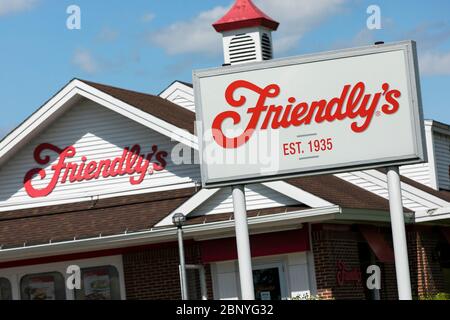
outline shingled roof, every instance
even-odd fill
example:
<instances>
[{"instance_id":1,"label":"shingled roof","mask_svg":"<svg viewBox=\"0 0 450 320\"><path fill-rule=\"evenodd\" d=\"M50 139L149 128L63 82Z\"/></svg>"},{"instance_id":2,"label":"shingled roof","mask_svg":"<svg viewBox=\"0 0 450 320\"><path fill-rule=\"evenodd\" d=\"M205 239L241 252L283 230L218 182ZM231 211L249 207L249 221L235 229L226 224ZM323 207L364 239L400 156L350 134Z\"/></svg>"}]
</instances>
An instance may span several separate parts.
<instances>
[{"instance_id":1,"label":"shingled roof","mask_svg":"<svg viewBox=\"0 0 450 320\"><path fill-rule=\"evenodd\" d=\"M186 130L194 135L195 117L195 113L158 96L148 94L124 89L102 84L84 80L79 80L109 95L152 115L173 125Z\"/></svg>"},{"instance_id":2,"label":"shingled roof","mask_svg":"<svg viewBox=\"0 0 450 320\"><path fill-rule=\"evenodd\" d=\"M253 27L262 26L267 28L271 30L277 30L279 23L274 20L267 15L260 9L250 0L236 0L236 1L227 13L221 18L213 24L213 26L217 32L222 32Z\"/></svg>"},{"instance_id":3,"label":"shingled roof","mask_svg":"<svg viewBox=\"0 0 450 320\"><path fill-rule=\"evenodd\" d=\"M100 235L105 236L136 232L149 229L166 216L196 192L194 187L174 190L104 199L95 202L91 201L60 205L41 207L0 213L0 246L4 249L14 247L38 245L53 242L69 241L75 239L95 238Z\"/></svg>"},{"instance_id":4,"label":"shingled roof","mask_svg":"<svg viewBox=\"0 0 450 320\"><path fill-rule=\"evenodd\" d=\"M389 211L389 202L385 199L373 193L352 184L332 175L323 175L321 176L315 176L287 179L285 181L291 184L330 202L340 206L343 208L356 209L361 209L385 211ZM410 210L404 208L405 212L410 212Z\"/></svg>"},{"instance_id":5,"label":"shingled roof","mask_svg":"<svg viewBox=\"0 0 450 320\"><path fill-rule=\"evenodd\" d=\"M103 199L96 202L84 202L19 210L0 213L0 244L4 248L22 246L26 244L27 246L62 241L102 236L136 232L150 229L195 194L195 188L181 189L152 193ZM285 180L289 183L343 208L368 210L389 211L389 205L387 200L338 178L331 175L307 177ZM309 209L309 207L299 203L298 205L253 210L248 212L249 217L274 214ZM202 224L233 219L233 212L221 214L196 217L188 219L188 224Z\"/></svg>"}]
</instances>

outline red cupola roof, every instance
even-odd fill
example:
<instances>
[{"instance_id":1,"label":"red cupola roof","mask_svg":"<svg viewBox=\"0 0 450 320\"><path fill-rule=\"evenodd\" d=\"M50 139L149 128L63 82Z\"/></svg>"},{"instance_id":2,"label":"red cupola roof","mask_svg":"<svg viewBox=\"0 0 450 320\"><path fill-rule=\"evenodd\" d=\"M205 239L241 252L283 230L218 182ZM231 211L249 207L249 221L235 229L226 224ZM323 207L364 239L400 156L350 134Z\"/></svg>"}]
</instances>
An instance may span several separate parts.
<instances>
[{"instance_id":1,"label":"red cupola roof","mask_svg":"<svg viewBox=\"0 0 450 320\"><path fill-rule=\"evenodd\" d=\"M222 32L240 29L245 28L262 26L272 30L277 30L279 23L274 20L268 16L263 12L256 6L255 6L251 0L237 0L233 6L224 17L219 20L213 24L213 26L217 32Z\"/></svg>"}]
</instances>

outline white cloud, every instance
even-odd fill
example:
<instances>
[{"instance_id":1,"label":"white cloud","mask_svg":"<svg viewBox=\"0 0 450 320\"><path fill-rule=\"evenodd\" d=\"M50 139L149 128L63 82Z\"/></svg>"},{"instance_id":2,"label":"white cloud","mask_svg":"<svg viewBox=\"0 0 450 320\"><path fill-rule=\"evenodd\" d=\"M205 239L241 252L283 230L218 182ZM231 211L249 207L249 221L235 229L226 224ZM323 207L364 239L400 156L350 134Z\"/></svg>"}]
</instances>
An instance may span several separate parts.
<instances>
[{"instance_id":1,"label":"white cloud","mask_svg":"<svg viewBox=\"0 0 450 320\"><path fill-rule=\"evenodd\" d=\"M421 50L428 50L436 47L446 42L450 39L450 24L447 22L437 21L439 22L427 23L423 23L415 27L414 29L407 32L402 37L406 39L411 39L416 40Z\"/></svg>"},{"instance_id":2,"label":"white cloud","mask_svg":"<svg viewBox=\"0 0 450 320\"><path fill-rule=\"evenodd\" d=\"M98 39L103 42L112 42L116 40L118 38L119 34L117 31L107 27L104 27L100 32L98 35Z\"/></svg>"},{"instance_id":3,"label":"white cloud","mask_svg":"<svg viewBox=\"0 0 450 320\"><path fill-rule=\"evenodd\" d=\"M10 14L24 11L32 9L37 3L37 0L0 0L0 16L2 16Z\"/></svg>"},{"instance_id":4,"label":"white cloud","mask_svg":"<svg viewBox=\"0 0 450 320\"><path fill-rule=\"evenodd\" d=\"M207 11L204 11L194 18L190 20L177 22L155 32L150 35L150 41L163 49L170 54L195 53L215 54L219 52L221 44L220 38L211 25L226 13L227 9L219 6Z\"/></svg>"},{"instance_id":5,"label":"white cloud","mask_svg":"<svg viewBox=\"0 0 450 320\"><path fill-rule=\"evenodd\" d=\"M450 52L443 53L428 51L419 55L419 61L420 71L423 75L427 75L431 76L436 75L450 75Z\"/></svg>"},{"instance_id":6,"label":"white cloud","mask_svg":"<svg viewBox=\"0 0 450 320\"><path fill-rule=\"evenodd\" d=\"M353 47L356 47L372 45L375 41L374 35L375 36L374 32L366 28L364 28L359 31L353 38L347 39L343 39L338 40L331 44L330 49L334 50Z\"/></svg>"},{"instance_id":7,"label":"white cloud","mask_svg":"<svg viewBox=\"0 0 450 320\"><path fill-rule=\"evenodd\" d=\"M141 22L148 23L154 20L155 16L155 14L151 13L145 13L142 17L141 19L143 21Z\"/></svg>"},{"instance_id":8,"label":"white cloud","mask_svg":"<svg viewBox=\"0 0 450 320\"><path fill-rule=\"evenodd\" d=\"M90 51L83 49L78 49L75 53L72 60L73 64L80 68L83 71L87 73L92 74L96 73L99 69L99 65L98 64L92 55Z\"/></svg>"},{"instance_id":9,"label":"white cloud","mask_svg":"<svg viewBox=\"0 0 450 320\"><path fill-rule=\"evenodd\" d=\"M373 31L366 28L357 33L353 39L352 40L352 46L365 46L374 44L375 40L374 35L375 37L375 33Z\"/></svg>"},{"instance_id":10,"label":"white cloud","mask_svg":"<svg viewBox=\"0 0 450 320\"><path fill-rule=\"evenodd\" d=\"M406 32L401 32L396 38L400 40L407 39L411 39L417 42L419 66L421 75L428 76L450 75L450 51L444 48L450 38L450 24L446 21L438 21L431 23L423 23L418 25L413 29Z\"/></svg>"},{"instance_id":11,"label":"white cloud","mask_svg":"<svg viewBox=\"0 0 450 320\"><path fill-rule=\"evenodd\" d=\"M276 52L285 52L296 47L301 39L306 33L329 17L334 15L342 10L347 0L282 0L254 0L255 4L257 5L272 18L281 23L278 31L274 33L274 47Z\"/></svg>"},{"instance_id":12,"label":"white cloud","mask_svg":"<svg viewBox=\"0 0 450 320\"><path fill-rule=\"evenodd\" d=\"M281 23L278 31L274 33L274 45L276 52L284 52L296 47L304 34L328 17L337 13L348 0L317 0L313 1L309 0L255 0L254 3L270 16ZM202 12L194 18L189 20L176 22L167 27L150 34L149 38L152 43L162 48L170 54L196 53L217 54L221 52L221 45L220 37L210 25L225 14L229 8L219 6L210 10Z\"/></svg>"}]
</instances>

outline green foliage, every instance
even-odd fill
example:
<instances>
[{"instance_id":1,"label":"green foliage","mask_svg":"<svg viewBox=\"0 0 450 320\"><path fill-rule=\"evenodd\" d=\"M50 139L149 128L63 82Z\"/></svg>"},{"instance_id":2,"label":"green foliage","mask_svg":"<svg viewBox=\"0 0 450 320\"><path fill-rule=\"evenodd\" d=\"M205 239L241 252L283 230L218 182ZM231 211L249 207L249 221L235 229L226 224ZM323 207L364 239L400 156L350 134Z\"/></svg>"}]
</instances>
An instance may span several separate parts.
<instances>
[{"instance_id":1,"label":"green foliage","mask_svg":"<svg viewBox=\"0 0 450 320\"><path fill-rule=\"evenodd\" d=\"M311 295L307 293L304 294L295 296L290 299L291 300L334 300L334 298L328 299L322 297L318 295Z\"/></svg>"},{"instance_id":2,"label":"green foliage","mask_svg":"<svg viewBox=\"0 0 450 320\"><path fill-rule=\"evenodd\" d=\"M425 295L420 297L419 299L422 300L450 300L450 294L441 292L440 293L432 294Z\"/></svg>"}]
</instances>

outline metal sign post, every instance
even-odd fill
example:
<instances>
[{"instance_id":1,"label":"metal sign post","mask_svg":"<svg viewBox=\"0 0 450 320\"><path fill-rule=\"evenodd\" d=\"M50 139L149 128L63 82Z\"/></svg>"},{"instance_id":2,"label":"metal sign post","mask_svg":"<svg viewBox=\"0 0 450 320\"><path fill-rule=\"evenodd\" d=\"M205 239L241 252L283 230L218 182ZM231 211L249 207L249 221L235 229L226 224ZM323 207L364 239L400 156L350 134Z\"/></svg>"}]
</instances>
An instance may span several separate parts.
<instances>
[{"instance_id":1,"label":"metal sign post","mask_svg":"<svg viewBox=\"0 0 450 320\"><path fill-rule=\"evenodd\" d=\"M410 274L408 259L407 246L404 218L399 170L398 167L389 167L387 173L389 196L389 200L392 232L394 249L396 274L399 300L412 300Z\"/></svg>"},{"instance_id":2,"label":"metal sign post","mask_svg":"<svg viewBox=\"0 0 450 320\"><path fill-rule=\"evenodd\" d=\"M239 271L241 290L241 295L243 300L255 300L253 278L250 244L248 226L245 196L245 189L244 185L236 185L232 187L232 192L234 212L235 227L237 247L238 257Z\"/></svg>"}]
</instances>

